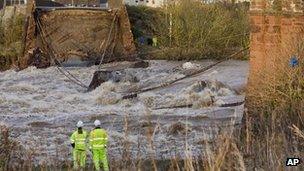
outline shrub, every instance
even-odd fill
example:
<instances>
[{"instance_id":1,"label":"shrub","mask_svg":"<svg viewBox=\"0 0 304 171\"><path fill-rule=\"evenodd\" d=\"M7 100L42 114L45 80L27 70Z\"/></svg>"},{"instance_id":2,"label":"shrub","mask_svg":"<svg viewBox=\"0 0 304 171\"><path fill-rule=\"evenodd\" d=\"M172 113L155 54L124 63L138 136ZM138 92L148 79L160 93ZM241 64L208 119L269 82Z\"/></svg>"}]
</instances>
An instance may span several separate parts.
<instances>
[{"instance_id":1,"label":"shrub","mask_svg":"<svg viewBox=\"0 0 304 171\"><path fill-rule=\"evenodd\" d=\"M159 28L161 24L160 22L164 19L165 15L164 10L159 8L152 8L144 6L127 6L127 9L129 17L131 23L131 27L134 38L136 39L142 36L152 36L156 34L159 34L160 28Z\"/></svg>"},{"instance_id":2,"label":"shrub","mask_svg":"<svg viewBox=\"0 0 304 171\"><path fill-rule=\"evenodd\" d=\"M6 26L0 26L0 70L4 70L10 68L11 65L16 62L19 55L21 54L23 46L22 43L24 19L24 16L20 15L18 15L6 22Z\"/></svg>"},{"instance_id":3,"label":"shrub","mask_svg":"<svg viewBox=\"0 0 304 171\"><path fill-rule=\"evenodd\" d=\"M144 35L149 36L157 36L161 50L151 55L155 58L180 60L181 59L222 58L238 50L248 46L249 40L249 29L248 10L249 4L246 3L240 4L220 3L206 4L193 0L182 0L159 9L153 9L146 7L127 7L132 25L132 31L136 38ZM149 48L144 51L152 51Z\"/></svg>"}]
</instances>

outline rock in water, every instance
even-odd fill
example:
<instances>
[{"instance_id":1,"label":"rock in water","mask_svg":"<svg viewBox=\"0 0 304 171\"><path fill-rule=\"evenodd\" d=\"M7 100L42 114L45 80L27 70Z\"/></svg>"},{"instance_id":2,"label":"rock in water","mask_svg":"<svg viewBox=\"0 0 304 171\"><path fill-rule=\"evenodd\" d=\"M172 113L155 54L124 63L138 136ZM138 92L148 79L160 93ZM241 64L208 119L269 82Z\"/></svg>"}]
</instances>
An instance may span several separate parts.
<instances>
[{"instance_id":1,"label":"rock in water","mask_svg":"<svg viewBox=\"0 0 304 171\"><path fill-rule=\"evenodd\" d=\"M149 67L149 62L148 62L141 60L136 62L133 64L134 65L130 67L132 68L145 68Z\"/></svg>"}]
</instances>

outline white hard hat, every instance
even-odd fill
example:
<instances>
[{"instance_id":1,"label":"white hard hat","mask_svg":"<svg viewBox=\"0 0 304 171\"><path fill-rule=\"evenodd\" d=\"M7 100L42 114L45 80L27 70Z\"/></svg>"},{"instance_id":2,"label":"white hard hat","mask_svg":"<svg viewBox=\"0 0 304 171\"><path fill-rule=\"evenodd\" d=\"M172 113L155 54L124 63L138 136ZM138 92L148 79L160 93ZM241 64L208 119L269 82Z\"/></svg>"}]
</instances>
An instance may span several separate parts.
<instances>
[{"instance_id":1,"label":"white hard hat","mask_svg":"<svg viewBox=\"0 0 304 171\"><path fill-rule=\"evenodd\" d=\"M100 126L101 124L102 123L98 120L95 120L94 123L95 126Z\"/></svg>"},{"instance_id":2,"label":"white hard hat","mask_svg":"<svg viewBox=\"0 0 304 171\"><path fill-rule=\"evenodd\" d=\"M80 128L84 126L83 122L82 121L78 121L76 126L78 127L76 128Z\"/></svg>"}]
</instances>

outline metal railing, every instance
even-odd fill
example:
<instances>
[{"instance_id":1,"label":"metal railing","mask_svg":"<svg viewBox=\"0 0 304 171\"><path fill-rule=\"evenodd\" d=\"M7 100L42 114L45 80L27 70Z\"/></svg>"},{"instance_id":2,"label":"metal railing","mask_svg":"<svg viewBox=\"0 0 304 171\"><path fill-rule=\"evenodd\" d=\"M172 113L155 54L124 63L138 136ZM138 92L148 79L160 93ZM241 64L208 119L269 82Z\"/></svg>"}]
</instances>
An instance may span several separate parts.
<instances>
[{"instance_id":1,"label":"metal railing","mask_svg":"<svg viewBox=\"0 0 304 171\"><path fill-rule=\"evenodd\" d=\"M102 1L98 0L92 1L86 0L88 1L80 0L40 0L42 1L37 0L36 3L36 8L45 9L81 9L85 8L92 9L108 9L108 5L107 1Z\"/></svg>"},{"instance_id":2,"label":"metal railing","mask_svg":"<svg viewBox=\"0 0 304 171\"><path fill-rule=\"evenodd\" d=\"M9 6L20 5L28 3L27 2L27 0L4 0L3 4L4 8L5 6Z\"/></svg>"}]
</instances>

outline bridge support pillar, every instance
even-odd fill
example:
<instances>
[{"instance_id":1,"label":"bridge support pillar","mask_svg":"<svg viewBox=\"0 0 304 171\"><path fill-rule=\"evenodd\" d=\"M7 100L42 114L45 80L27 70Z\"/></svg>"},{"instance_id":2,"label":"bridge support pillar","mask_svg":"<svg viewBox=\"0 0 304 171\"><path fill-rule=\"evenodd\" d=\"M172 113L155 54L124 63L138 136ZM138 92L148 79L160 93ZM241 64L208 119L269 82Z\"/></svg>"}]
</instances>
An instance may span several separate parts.
<instances>
[{"instance_id":1,"label":"bridge support pillar","mask_svg":"<svg viewBox=\"0 0 304 171\"><path fill-rule=\"evenodd\" d=\"M297 0L289 1L276 0L271 3L266 0L251 0L250 17L251 30L250 37L250 70L249 87L261 86L264 83L259 83L260 78L267 72L275 72L275 67L280 61L284 60L287 62L291 54L296 54L297 53L292 46L299 39L304 37L304 24L303 3Z\"/></svg>"}]
</instances>

